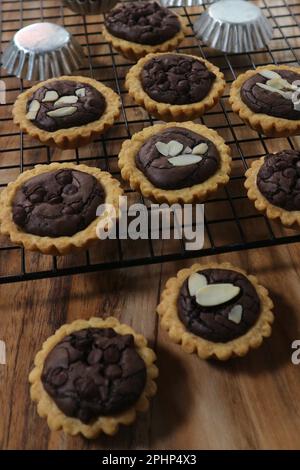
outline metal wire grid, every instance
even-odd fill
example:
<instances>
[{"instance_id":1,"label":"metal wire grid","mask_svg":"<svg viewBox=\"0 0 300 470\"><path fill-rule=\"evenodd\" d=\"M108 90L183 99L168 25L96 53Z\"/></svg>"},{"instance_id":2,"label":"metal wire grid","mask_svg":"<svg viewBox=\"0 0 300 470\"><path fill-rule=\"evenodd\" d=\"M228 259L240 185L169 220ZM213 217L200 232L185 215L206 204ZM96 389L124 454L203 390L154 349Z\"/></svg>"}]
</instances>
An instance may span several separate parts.
<instances>
[{"instance_id":1,"label":"metal wire grid","mask_svg":"<svg viewBox=\"0 0 300 470\"><path fill-rule=\"evenodd\" d=\"M205 247L199 252L185 250L184 241L168 242L145 240L139 241L106 241L101 243L101 248L89 250L81 256L52 257L28 253L21 248L10 244L6 238L0 238L0 283L4 283L132 266L164 262L260 247L298 242L300 238L298 232L283 229L257 213L247 198L243 187L244 173L250 161L279 148L299 148L298 138L280 139L264 138L248 129L231 111L227 101L228 90L220 104L202 118L201 122L218 131L232 148L233 153L234 169L229 185L206 203L205 234ZM8 76L2 68L0 78L6 82L8 104L0 106L0 189L20 173L38 163L49 163L53 161L68 161L93 165L111 172L116 177L120 177L116 162L118 153L123 140L142 128L155 122L153 118L130 101L124 87L124 78L128 69L132 64L118 55L102 39L100 33L103 23L103 16L81 17L62 7L59 1L41 0L8 1L2 0L0 15L0 40L2 49L16 30L29 23L41 20L57 22L67 27L85 48L88 60L79 73L99 79L116 90L122 98L122 116L110 132L90 146L72 151L60 152L41 145L19 132L11 121L11 107L17 94L31 84ZM202 56L212 61L222 69L229 85L239 73L256 66L271 63L298 64L300 55L299 23L300 19L300 1L270 0L255 1L272 21L274 28L274 38L270 48L247 54L225 55L200 44L194 37L192 30L193 23L209 2L200 7L180 8L176 11L184 16L191 32L178 51ZM135 201L140 201L142 197L125 187L127 196Z\"/></svg>"}]
</instances>

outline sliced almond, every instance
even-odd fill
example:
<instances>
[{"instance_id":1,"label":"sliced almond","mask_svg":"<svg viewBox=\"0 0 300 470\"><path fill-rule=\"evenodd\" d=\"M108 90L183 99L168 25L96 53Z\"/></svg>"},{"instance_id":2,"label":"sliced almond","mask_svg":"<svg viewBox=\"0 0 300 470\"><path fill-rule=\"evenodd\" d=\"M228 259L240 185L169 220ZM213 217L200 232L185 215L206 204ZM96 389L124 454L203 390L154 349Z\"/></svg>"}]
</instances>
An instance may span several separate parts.
<instances>
[{"instance_id":1,"label":"sliced almond","mask_svg":"<svg viewBox=\"0 0 300 470\"><path fill-rule=\"evenodd\" d=\"M183 144L174 140L168 143L168 155L172 156L171 157L179 155L182 152L183 148Z\"/></svg>"},{"instance_id":2,"label":"sliced almond","mask_svg":"<svg viewBox=\"0 0 300 470\"><path fill-rule=\"evenodd\" d=\"M188 146L184 149L184 154L188 154L192 153L192 149Z\"/></svg>"},{"instance_id":3,"label":"sliced almond","mask_svg":"<svg viewBox=\"0 0 300 470\"><path fill-rule=\"evenodd\" d=\"M191 296L195 296L199 290L207 285L207 280L205 276L201 274L197 273L192 273L188 280L188 286L189 292Z\"/></svg>"},{"instance_id":4,"label":"sliced almond","mask_svg":"<svg viewBox=\"0 0 300 470\"><path fill-rule=\"evenodd\" d=\"M197 155L187 154L183 154L178 156L169 158L168 161L174 166L186 166L198 163L198 161L199 163L202 159L203 158Z\"/></svg>"},{"instance_id":5,"label":"sliced almond","mask_svg":"<svg viewBox=\"0 0 300 470\"><path fill-rule=\"evenodd\" d=\"M78 110L76 109L78 108L70 106L72 107L67 107L59 108L55 110L47 112L47 114L48 116L53 118L64 117L69 116L73 114Z\"/></svg>"},{"instance_id":6,"label":"sliced almond","mask_svg":"<svg viewBox=\"0 0 300 470\"><path fill-rule=\"evenodd\" d=\"M281 90L288 90L295 91L297 90L297 86L294 85L289 83L288 81L282 78L273 78L275 79L268 80L266 84L271 87L274 88Z\"/></svg>"},{"instance_id":7,"label":"sliced almond","mask_svg":"<svg viewBox=\"0 0 300 470\"><path fill-rule=\"evenodd\" d=\"M54 90L49 90L51 91L47 91L42 102L53 102L57 100L58 100L59 96L57 92Z\"/></svg>"},{"instance_id":8,"label":"sliced almond","mask_svg":"<svg viewBox=\"0 0 300 470\"><path fill-rule=\"evenodd\" d=\"M155 145L160 154L161 154L167 157L169 154L169 149L168 144L166 144L162 142L157 142Z\"/></svg>"},{"instance_id":9,"label":"sliced almond","mask_svg":"<svg viewBox=\"0 0 300 470\"><path fill-rule=\"evenodd\" d=\"M68 95L70 96L63 96L58 99L54 104L54 107L56 107L60 106L76 104L78 101L78 96Z\"/></svg>"},{"instance_id":10,"label":"sliced almond","mask_svg":"<svg viewBox=\"0 0 300 470\"><path fill-rule=\"evenodd\" d=\"M211 284L204 287L197 292L196 299L197 303L202 306L207 307L211 307L221 305L231 300L237 296L240 291L240 287L234 285L229 283L225 284L224 282L219 284Z\"/></svg>"},{"instance_id":11,"label":"sliced almond","mask_svg":"<svg viewBox=\"0 0 300 470\"><path fill-rule=\"evenodd\" d=\"M259 74L259 75L263 76L263 77L268 79L281 78L281 76L277 73L275 71L269 70L262 70L258 72Z\"/></svg>"},{"instance_id":12,"label":"sliced almond","mask_svg":"<svg viewBox=\"0 0 300 470\"><path fill-rule=\"evenodd\" d=\"M77 89L75 92L76 96L81 97L85 97L86 95L86 90L83 86L83 88Z\"/></svg>"},{"instance_id":13,"label":"sliced almond","mask_svg":"<svg viewBox=\"0 0 300 470\"><path fill-rule=\"evenodd\" d=\"M206 143L202 143L193 148L193 149L192 153L195 155L204 155L208 150L208 145Z\"/></svg>"},{"instance_id":14,"label":"sliced almond","mask_svg":"<svg viewBox=\"0 0 300 470\"><path fill-rule=\"evenodd\" d=\"M26 118L30 120L34 120L36 117L39 111L40 107L41 106L39 101L37 100L33 100L30 105L29 108L27 115L26 113Z\"/></svg>"},{"instance_id":15,"label":"sliced almond","mask_svg":"<svg viewBox=\"0 0 300 470\"><path fill-rule=\"evenodd\" d=\"M232 308L228 315L228 319L232 322L236 324L239 324L241 321L242 317L243 309L242 305L237 305Z\"/></svg>"},{"instance_id":16,"label":"sliced almond","mask_svg":"<svg viewBox=\"0 0 300 470\"><path fill-rule=\"evenodd\" d=\"M286 99L292 99L293 94L292 91L288 92L282 91L284 90L274 88L269 86L266 84L261 83L257 83L257 85L266 90L273 93L277 93L284 97Z\"/></svg>"}]
</instances>

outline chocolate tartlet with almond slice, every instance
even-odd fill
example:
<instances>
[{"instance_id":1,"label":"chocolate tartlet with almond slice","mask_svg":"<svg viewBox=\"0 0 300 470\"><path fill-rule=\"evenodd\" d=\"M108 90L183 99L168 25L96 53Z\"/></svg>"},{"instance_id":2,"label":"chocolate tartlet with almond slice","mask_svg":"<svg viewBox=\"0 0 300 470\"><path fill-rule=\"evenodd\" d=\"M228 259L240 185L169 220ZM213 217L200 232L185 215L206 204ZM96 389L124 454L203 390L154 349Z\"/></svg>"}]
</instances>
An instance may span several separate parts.
<instances>
[{"instance_id":1,"label":"chocolate tartlet with almond slice","mask_svg":"<svg viewBox=\"0 0 300 470\"><path fill-rule=\"evenodd\" d=\"M156 357L153 351L147 347L147 342L143 336L135 333L133 329L124 324L120 324L117 319L110 317L106 319L94 318L87 320L80 320L64 325L44 343L41 351L36 355L34 368L30 374L29 380L31 384L31 398L38 403L38 412L41 417L46 417L51 430L61 430L70 435L82 434L87 438L95 438L102 432L111 435L116 433L120 424L130 425L135 419L137 411L146 411L149 405L149 399L157 392L154 380L159 373L154 363Z\"/></svg>"},{"instance_id":2,"label":"chocolate tartlet with almond slice","mask_svg":"<svg viewBox=\"0 0 300 470\"><path fill-rule=\"evenodd\" d=\"M140 60L129 71L126 77L125 85L134 101L145 109L151 114L164 121L185 121L195 119L217 104L225 89L225 83L223 73L213 64L199 57L185 54L167 53L150 54Z\"/></svg>"},{"instance_id":3,"label":"chocolate tartlet with almond slice","mask_svg":"<svg viewBox=\"0 0 300 470\"><path fill-rule=\"evenodd\" d=\"M105 204L111 204L115 209L117 218L119 214L119 197L123 194L118 181L112 178L110 174L99 169L82 165L75 165L71 163L53 163L49 165L37 165L34 169L26 171L19 176L15 182L10 183L2 192L0 196L0 232L10 237L11 241L31 251L38 251L45 254L62 255L72 252L85 249L98 240L96 229L100 219L97 215L97 208ZM111 219L107 224L107 230L115 222Z\"/></svg>"},{"instance_id":4,"label":"chocolate tartlet with almond slice","mask_svg":"<svg viewBox=\"0 0 300 470\"><path fill-rule=\"evenodd\" d=\"M230 149L216 132L202 125L189 122L182 124L178 123L160 124L149 127L135 134L132 139L124 142L119 155L119 165L123 179L129 181L131 188L139 190L143 196L157 202L178 203L187 203L205 200L221 186L228 182L231 169Z\"/></svg>"},{"instance_id":5,"label":"chocolate tartlet with almond slice","mask_svg":"<svg viewBox=\"0 0 300 470\"><path fill-rule=\"evenodd\" d=\"M247 72L241 75L233 82L230 92L230 102L233 110L251 128L265 135L279 137L297 135L300 131L300 68L284 65L279 66L275 65L268 65Z\"/></svg>"},{"instance_id":6,"label":"chocolate tartlet with almond slice","mask_svg":"<svg viewBox=\"0 0 300 470\"><path fill-rule=\"evenodd\" d=\"M274 317L272 312L273 304L266 289L260 285L255 277L247 274L242 270L227 263L218 264L210 263L205 265L195 264L189 269L184 269L178 272L177 276L168 280L161 297L161 301L157 309L161 322L162 327L168 331L170 337L174 342L179 343L186 352L191 353L196 352L202 358L216 357L221 360L226 360L233 356L243 356L252 348L256 348L260 346L264 338L270 336Z\"/></svg>"},{"instance_id":7,"label":"chocolate tartlet with almond slice","mask_svg":"<svg viewBox=\"0 0 300 470\"><path fill-rule=\"evenodd\" d=\"M162 52L174 50L184 38L186 29L182 18L174 12L162 6L156 1L137 1L119 4L106 15L103 31L104 37L116 50L129 59L136 60L152 52Z\"/></svg>"},{"instance_id":8,"label":"chocolate tartlet with almond slice","mask_svg":"<svg viewBox=\"0 0 300 470\"><path fill-rule=\"evenodd\" d=\"M275 154L269 154L256 161L254 161L246 173L246 177L245 186L248 191L248 198L254 202L256 208L260 211L265 213L269 219L280 220L282 224L288 227L298 227L300 224L300 152L292 149L283 150Z\"/></svg>"},{"instance_id":9,"label":"chocolate tartlet with almond slice","mask_svg":"<svg viewBox=\"0 0 300 470\"><path fill-rule=\"evenodd\" d=\"M14 122L19 125L21 129L33 137L38 139L44 144L56 146L63 149L76 148L87 144L110 128L119 115L120 107L120 100L117 94L112 90L96 80L85 77L64 76L59 78L53 78L34 86L20 95L17 99L13 107Z\"/></svg>"}]
</instances>

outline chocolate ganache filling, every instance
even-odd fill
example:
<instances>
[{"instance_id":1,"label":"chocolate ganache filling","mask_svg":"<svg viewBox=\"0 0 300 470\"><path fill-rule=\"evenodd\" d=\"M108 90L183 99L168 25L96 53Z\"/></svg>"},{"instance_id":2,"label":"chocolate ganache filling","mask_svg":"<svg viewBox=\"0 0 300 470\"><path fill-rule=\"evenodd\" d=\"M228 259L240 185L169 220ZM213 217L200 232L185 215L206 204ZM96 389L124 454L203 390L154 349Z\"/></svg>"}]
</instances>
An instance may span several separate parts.
<instances>
[{"instance_id":1,"label":"chocolate ganache filling","mask_svg":"<svg viewBox=\"0 0 300 470\"><path fill-rule=\"evenodd\" d=\"M164 189L179 189L192 186L201 183L205 181L215 174L220 165L220 158L219 153L215 145L211 141L200 135L193 132L186 128L176 127L172 127L167 129L160 133L153 136L146 141L139 151L136 157L136 165L154 186Z\"/></svg>"},{"instance_id":2,"label":"chocolate ganache filling","mask_svg":"<svg viewBox=\"0 0 300 470\"><path fill-rule=\"evenodd\" d=\"M300 108L294 104L293 93L298 90L296 85L292 86L294 81L300 81L300 74L287 70L277 69L279 70L263 71L253 76L244 83L241 89L241 97L244 103L254 112L291 120L296 120L300 119ZM280 83L280 78L287 81ZM264 73L268 74L270 76L263 76ZM274 74L275 78L272 79L272 74ZM276 73L279 77L276 79Z\"/></svg>"},{"instance_id":3,"label":"chocolate ganache filling","mask_svg":"<svg viewBox=\"0 0 300 470\"><path fill-rule=\"evenodd\" d=\"M119 5L111 11L107 16L105 21L105 25L108 31L114 36L132 42L148 45L158 45L174 37L180 31L181 26L177 16L166 8L162 7L156 2L137 1Z\"/></svg>"},{"instance_id":4,"label":"chocolate ganache filling","mask_svg":"<svg viewBox=\"0 0 300 470\"><path fill-rule=\"evenodd\" d=\"M40 129L50 132L54 132L61 129L67 129L73 127L78 127L95 121L102 116L106 108L106 101L103 95L95 88L85 83L77 82L69 80L56 80L48 83L34 92L32 98L28 101L26 117L33 122Z\"/></svg>"},{"instance_id":5,"label":"chocolate ganache filling","mask_svg":"<svg viewBox=\"0 0 300 470\"><path fill-rule=\"evenodd\" d=\"M13 202L13 221L26 232L36 235L54 237L67 236L71 236L87 227L96 217L96 211L98 206L104 202L105 198L105 193L103 188L96 178L90 174L75 170L65 169L39 174L25 182L16 192Z\"/></svg>"},{"instance_id":6,"label":"chocolate ganache filling","mask_svg":"<svg viewBox=\"0 0 300 470\"><path fill-rule=\"evenodd\" d=\"M206 65L201 61L189 56L180 54L165 54L151 59L145 64L141 74L141 80L144 91L155 101L176 105L192 104L203 100L209 93L216 78L215 74L207 69Z\"/></svg>"},{"instance_id":7,"label":"chocolate ganache filling","mask_svg":"<svg viewBox=\"0 0 300 470\"><path fill-rule=\"evenodd\" d=\"M264 162L259 171L257 177L257 186L264 197L272 204L288 211L300 211L300 152L295 150L284 150L278 153L266 155Z\"/></svg>"},{"instance_id":8,"label":"chocolate ganache filling","mask_svg":"<svg viewBox=\"0 0 300 470\"><path fill-rule=\"evenodd\" d=\"M67 416L77 418L85 423L89 423L102 415L110 415L124 411L133 405L139 398L144 389L146 382L146 369L145 364L135 348L133 335L119 335L112 329L88 328L74 332L65 338L54 347L45 360L41 379L46 392L50 395L60 410Z\"/></svg>"},{"instance_id":9,"label":"chocolate ganache filling","mask_svg":"<svg viewBox=\"0 0 300 470\"><path fill-rule=\"evenodd\" d=\"M242 274L235 271L223 269L206 269L191 277L183 283L178 299L178 311L179 317L189 331L209 341L226 343L245 334L257 321L260 311L260 301L255 289L248 279Z\"/></svg>"}]
</instances>

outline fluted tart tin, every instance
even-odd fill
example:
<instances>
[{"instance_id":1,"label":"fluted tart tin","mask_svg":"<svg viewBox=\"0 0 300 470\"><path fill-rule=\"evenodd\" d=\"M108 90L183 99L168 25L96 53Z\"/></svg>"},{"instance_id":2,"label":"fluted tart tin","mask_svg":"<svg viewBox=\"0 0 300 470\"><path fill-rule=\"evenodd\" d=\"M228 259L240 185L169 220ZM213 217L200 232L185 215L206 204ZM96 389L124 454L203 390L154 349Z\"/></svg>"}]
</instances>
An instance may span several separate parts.
<instances>
[{"instance_id":1,"label":"fluted tart tin","mask_svg":"<svg viewBox=\"0 0 300 470\"><path fill-rule=\"evenodd\" d=\"M241 53L255 51L263 48L269 43L273 36L273 29L270 22L263 13L262 9L247 1L243 0L220 0L210 6L200 17L194 24L194 30L197 37L211 47L226 53Z\"/></svg>"},{"instance_id":2,"label":"fluted tart tin","mask_svg":"<svg viewBox=\"0 0 300 470\"><path fill-rule=\"evenodd\" d=\"M118 3L118 0L62 0L63 5L75 12L84 15L91 15L101 13L106 13Z\"/></svg>"},{"instance_id":3,"label":"fluted tart tin","mask_svg":"<svg viewBox=\"0 0 300 470\"><path fill-rule=\"evenodd\" d=\"M203 5L203 0L160 0L160 2L163 6L168 7L187 7Z\"/></svg>"},{"instance_id":4,"label":"fluted tart tin","mask_svg":"<svg viewBox=\"0 0 300 470\"><path fill-rule=\"evenodd\" d=\"M39 81L63 75L68 75L79 68L84 58L84 53L82 48L69 31L57 24L46 22L30 24L19 30L14 36L8 47L4 51L2 59L3 66L8 73L28 80Z\"/></svg>"}]
</instances>

